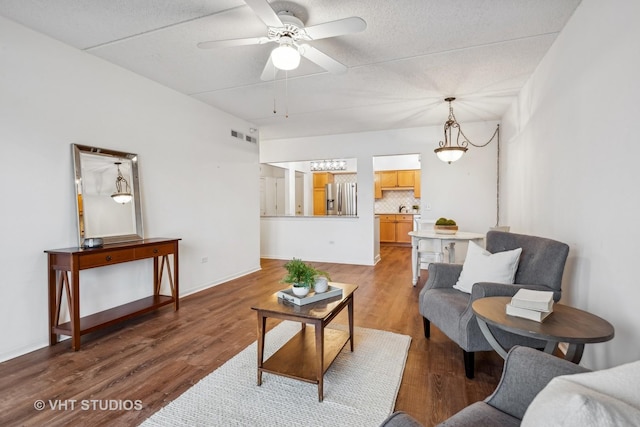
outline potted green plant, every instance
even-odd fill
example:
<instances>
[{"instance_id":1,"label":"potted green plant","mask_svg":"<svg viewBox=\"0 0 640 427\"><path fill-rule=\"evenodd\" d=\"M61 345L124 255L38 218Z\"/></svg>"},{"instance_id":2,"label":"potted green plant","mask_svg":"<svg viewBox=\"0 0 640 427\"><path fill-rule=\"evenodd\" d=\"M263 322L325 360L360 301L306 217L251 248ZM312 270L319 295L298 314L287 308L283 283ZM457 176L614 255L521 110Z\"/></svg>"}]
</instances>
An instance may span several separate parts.
<instances>
[{"instance_id":1,"label":"potted green plant","mask_svg":"<svg viewBox=\"0 0 640 427\"><path fill-rule=\"evenodd\" d=\"M453 219L449 219L441 217L435 222L434 228L435 232L439 234L454 234L458 231L458 227L456 223Z\"/></svg>"},{"instance_id":2,"label":"potted green plant","mask_svg":"<svg viewBox=\"0 0 640 427\"><path fill-rule=\"evenodd\" d=\"M317 278L321 276L331 280L329 274L326 272L319 270L299 259L293 258L291 261L287 262L284 266L287 271L287 273L281 282L291 284L293 292L298 296L304 296L313 288Z\"/></svg>"}]
</instances>

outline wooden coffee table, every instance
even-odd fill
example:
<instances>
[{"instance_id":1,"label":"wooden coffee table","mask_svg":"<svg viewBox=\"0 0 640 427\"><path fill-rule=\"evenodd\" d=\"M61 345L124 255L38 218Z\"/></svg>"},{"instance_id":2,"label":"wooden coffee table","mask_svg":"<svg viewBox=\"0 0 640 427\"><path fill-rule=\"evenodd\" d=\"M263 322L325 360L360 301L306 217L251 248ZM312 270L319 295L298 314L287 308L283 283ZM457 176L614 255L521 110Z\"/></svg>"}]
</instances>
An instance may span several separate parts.
<instances>
[{"instance_id":1,"label":"wooden coffee table","mask_svg":"<svg viewBox=\"0 0 640 427\"><path fill-rule=\"evenodd\" d=\"M519 335L547 341L544 351L552 355L560 342L568 343L568 350L564 358L577 364L581 359L585 344L603 342L610 340L614 337L614 328L609 322L597 316L582 310L561 304L554 304L553 311L542 323L522 318L506 315L506 306L510 301L512 297L487 297L474 301L472 308L475 314L479 325L486 339L501 357L506 358L507 350L495 338L489 329L488 325Z\"/></svg>"},{"instance_id":2,"label":"wooden coffee table","mask_svg":"<svg viewBox=\"0 0 640 427\"><path fill-rule=\"evenodd\" d=\"M318 385L318 401L323 402L323 380L324 374L349 340L350 350L354 352L353 327L353 295L358 286L356 285L330 282L331 286L343 288L342 295L328 299L305 305L297 305L277 298L277 293L251 307L257 312L258 326L257 330L258 338L257 385L261 385L263 372L275 374L297 379ZM264 362L264 347L267 318L272 318L302 322L301 330L268 359ZM348 310L349 332L325 328L346 306ZM313 324L316 333L307 333L306 324Z\"/></svg>"}]
</instances>

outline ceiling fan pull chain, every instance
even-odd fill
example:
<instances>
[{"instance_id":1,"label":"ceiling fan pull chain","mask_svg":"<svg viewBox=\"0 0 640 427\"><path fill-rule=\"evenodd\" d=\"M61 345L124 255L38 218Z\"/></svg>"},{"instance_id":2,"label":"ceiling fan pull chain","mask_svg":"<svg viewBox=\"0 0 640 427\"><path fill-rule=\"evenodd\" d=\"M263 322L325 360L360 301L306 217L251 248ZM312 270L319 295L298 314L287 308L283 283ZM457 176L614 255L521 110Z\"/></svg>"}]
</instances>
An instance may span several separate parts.
<instances>
[{"instance_id":1,"label":"ceiling fan pull chain","mask_svg":"<svg viewBox=\"0 0 640 427\"><path fill-rule=\"evenodd\" d=\"M273 81L273 113L274 115L277 114L276 103L277 87L277 83L275 79Z\"/></svg>"},{"instance_id":2,"label":"ceiling fan pull chain","mask_svg":"<svg viewBox=\"0 0 640 427\"><path fill-rule=\"evenodd\" d=\"M289 119L288 118L288 71L285 71L285 118Z\"/></svg>"}]
</instances>

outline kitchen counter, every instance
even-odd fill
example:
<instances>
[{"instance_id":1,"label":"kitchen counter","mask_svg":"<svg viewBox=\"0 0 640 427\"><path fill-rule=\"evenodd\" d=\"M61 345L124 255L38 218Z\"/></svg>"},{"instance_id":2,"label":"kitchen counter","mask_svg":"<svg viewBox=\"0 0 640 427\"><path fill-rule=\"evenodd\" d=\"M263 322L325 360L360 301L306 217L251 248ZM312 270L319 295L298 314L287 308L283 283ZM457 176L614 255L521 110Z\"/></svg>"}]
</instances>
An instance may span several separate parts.
<instances>
[{"instance_id":1,"label":"kitchen counter","mask_svg":"<svg viewBox=\"0 0 640 427\"><path fill-rule=\"evenodd\" d=\"M412 212L375 212L375 215L416 215L420 215L420 213Z\"/></svg>"},{"instance_id":2,"label":"kitchen counter","mask_svg":"<svg viewBox=\"0 0 640 427\"><path fill-rule=\"evenodd\" d=\"M267 215L262 215L261 218L270 218L268 219L277 218L293 219L297 218L301 219L320 218L344 218L355 219L359 218L358 215L308 215L310 216L302 215L275 215L271 216Z\"/></svg>"}]
</instances>

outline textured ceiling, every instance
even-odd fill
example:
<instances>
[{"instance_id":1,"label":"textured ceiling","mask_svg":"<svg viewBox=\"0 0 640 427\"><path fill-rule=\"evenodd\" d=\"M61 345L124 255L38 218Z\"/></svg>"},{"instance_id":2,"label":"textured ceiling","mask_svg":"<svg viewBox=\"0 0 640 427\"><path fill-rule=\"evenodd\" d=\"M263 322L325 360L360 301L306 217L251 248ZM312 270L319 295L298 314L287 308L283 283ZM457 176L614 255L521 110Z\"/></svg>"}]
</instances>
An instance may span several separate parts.
<instances>
[{"instance_id":1,"label":"textured ceiling","mask_svg":"<svg viewBox=\"0 0 640 427\"><path fill-rule=\"evenodd\" d=\"M266 26L243 0L0 0L0 14L17 22L249 121L259 129L261 139L268 139L392 129L441 124L446 120L448 106L442 99L455 95L454 110L459 122L499 119L549 48L581 0L305 0L270 2L273 8L289 8L309 26L354 16L363 18L368 26L363 32L314 41L310 44L348 67L347 73L332 75L303 57L299 68L286 74L280 71L275 81L263 82L260 77L274 43L207 50L197 48L197 42L204 41L266 36Z\"/></svg>"}]
</instances>

